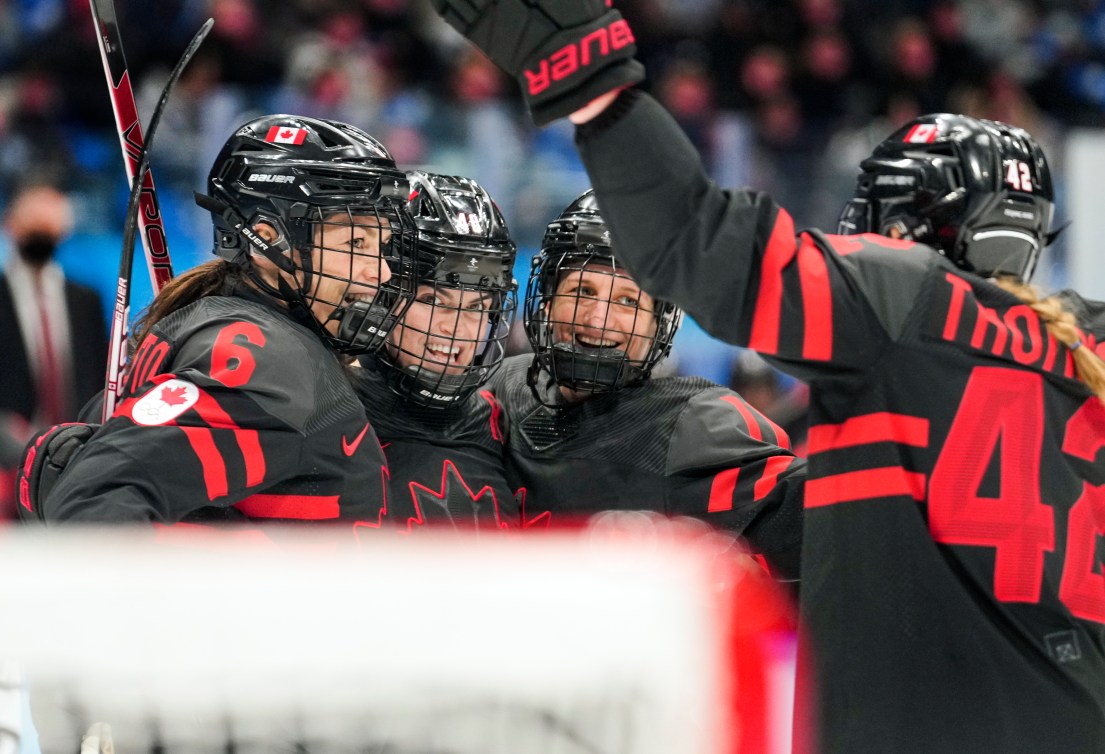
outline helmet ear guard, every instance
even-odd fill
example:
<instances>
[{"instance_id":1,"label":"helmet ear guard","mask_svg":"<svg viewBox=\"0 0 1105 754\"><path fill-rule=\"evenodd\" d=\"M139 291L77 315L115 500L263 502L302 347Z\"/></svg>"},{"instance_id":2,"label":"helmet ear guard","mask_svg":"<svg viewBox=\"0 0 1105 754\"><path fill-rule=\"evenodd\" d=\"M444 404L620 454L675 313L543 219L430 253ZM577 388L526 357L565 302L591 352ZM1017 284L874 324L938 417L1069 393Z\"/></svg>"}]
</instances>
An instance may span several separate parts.
<instances>
[{"instance_id":1,"label":"helmet ear guard","mask_svg":"<svg viewBox=\"0 0 1105 754\"><path fill-rule=\"evenodd\" d=\"M838 227L843 234L874 232L929 244L961 268L981 275L1010 274L1027 281L1033 273L1041 251L1058 235L1050 231L1054 197L1048 165L1040 147L1027 132L1006 124L959 115L937 114L923 116L898 130L875 149L871 157L861 164L855 195L842 212Z\"/></svg>"},{"instance_id":2,"label":"helmet ear guard","mask_svg":"<svg viewBox=\"0 0 1105 754\"><path fill-rule=\"evenodd\" d=\"M235 230L225 232L217 237L216 254L228 261L243 265L248 264L248 260L244 257L239 236L251 247L271 261L280 269L289 273L294 273L295 267L291 259L291 249L283 223L279 218L258 214L249 222L229 205L214 198L194 191L193 196L197 205L220 217ZM261 223L269 224L277 233L277 239L270 241L265 239L254 229Z\"/></svg>"}]
</instances>

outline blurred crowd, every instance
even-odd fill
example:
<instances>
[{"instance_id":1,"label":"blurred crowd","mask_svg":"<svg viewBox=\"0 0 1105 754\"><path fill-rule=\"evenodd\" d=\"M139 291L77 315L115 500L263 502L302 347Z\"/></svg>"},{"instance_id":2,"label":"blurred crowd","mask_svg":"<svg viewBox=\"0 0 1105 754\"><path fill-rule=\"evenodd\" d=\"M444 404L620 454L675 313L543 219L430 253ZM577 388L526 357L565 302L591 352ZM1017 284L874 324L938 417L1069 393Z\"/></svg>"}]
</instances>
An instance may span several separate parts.
<instances>
[{"instance_id":1,"label":"blurred crowd","mask_svg":"<svg viewBox=\"0 0 1105 754\"><path fill-rule=\"evenodd\" d=\"M925 111L950 110L1008 121L1028 128L1046 147L1061 178L1063 133L1071 126L1105 126L1105 4L1096 0L619 0L617 5L631 21L653 90L681 122L721 184L745 184L770 191L805 226L832 227L853 183L857 164L895 126ZM223 139L234 126L263 112L292 112L353 122L377 136L403 165L474 176L504 202L502 208L523 251L533 252L545 223L587 184L566 122L538 131L528 125L515 86L435 16L426 0L114 0L141 114L147 122L169 70L204 19L214 17L215 27L174 90L153 150L153 166L178 270L207 258L209 220L190 202ZM58 182L73 195L85 233L120 234L126 192L111 111L87 0L0 0L0 202L29 176ZM702 343L691 334L676 365L722 382L741 371L738 352L710 346L711 359L691 351ZM1061 270L1061 245L1050 263ZM779 384L783 396L801 386Z\"/></svg>"}]
</instances>

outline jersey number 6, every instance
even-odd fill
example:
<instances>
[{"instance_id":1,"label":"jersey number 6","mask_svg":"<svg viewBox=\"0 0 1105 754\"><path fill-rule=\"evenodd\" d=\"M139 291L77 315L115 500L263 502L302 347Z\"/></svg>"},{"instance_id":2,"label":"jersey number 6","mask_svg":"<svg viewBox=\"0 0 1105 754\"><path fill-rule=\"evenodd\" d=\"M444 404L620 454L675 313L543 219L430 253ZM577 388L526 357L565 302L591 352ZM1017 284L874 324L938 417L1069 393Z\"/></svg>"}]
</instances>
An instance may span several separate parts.
<instances>
[{"instance_id":1,"label":"jersey number 6","mask_svg":"<svg viewBox=\"0 0 1105 754\"><path fill-rule=\"evenodd\" d=\"M238 322L226 326L219 331L212 350L211 377L217 380L227 387L234 388L247 384L257 364L249 348L234 341L238 336L242 336L246 343L260 347L264 347L266 340L264 334L257 325L247 322Z\"/></svg>"}]
</instances>

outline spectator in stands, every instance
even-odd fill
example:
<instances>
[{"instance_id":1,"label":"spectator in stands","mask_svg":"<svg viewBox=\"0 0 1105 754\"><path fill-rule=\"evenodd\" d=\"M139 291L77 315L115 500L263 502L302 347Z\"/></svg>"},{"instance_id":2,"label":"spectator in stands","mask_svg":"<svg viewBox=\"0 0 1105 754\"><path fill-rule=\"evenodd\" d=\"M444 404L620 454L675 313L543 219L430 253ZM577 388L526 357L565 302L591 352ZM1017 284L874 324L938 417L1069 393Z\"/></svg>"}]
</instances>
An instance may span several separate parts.
<instances>
[{"instance_id":1,"label":"spectator in stands","mask_svg":"<svg viewBox=\"0 0 1105 754\"><path fill-rule=\"evenodd\" d=\"M4 227L13 250L0 277L0 352L4 353L5 367L0 374L0 408L21 416L34 429L73 419L82 404L103 387L107 342L103 305L100 296L90 288L67 279L61 267L53 260L57 247L70 233L74 224L73 208L68 197L53 185L37 185L19 189L5 213Z\"/></svg>"},{"instance_id":2,"label":"spectator in stands","mask_svg":"<svg viewBox=\"0 0 1105 754\"><path fill-rule=\"evenodd\" d=\"M67 279L61 267L54 260L56 248L70 233L75 222L69 197L52 185L29 185L16 192L4 216L4 227L12 249L0 278L0 352L5 366L0 371L0 432L7 436L0 443L21 445L38 429L75 418L81 405L103 387L107 352L107 338L102 301L96 291ZM1 485L0 490L0 518L10 500L11 485ZM0 457L0 464L12 469L15 459Z\"/></svg>"}]
</instances>

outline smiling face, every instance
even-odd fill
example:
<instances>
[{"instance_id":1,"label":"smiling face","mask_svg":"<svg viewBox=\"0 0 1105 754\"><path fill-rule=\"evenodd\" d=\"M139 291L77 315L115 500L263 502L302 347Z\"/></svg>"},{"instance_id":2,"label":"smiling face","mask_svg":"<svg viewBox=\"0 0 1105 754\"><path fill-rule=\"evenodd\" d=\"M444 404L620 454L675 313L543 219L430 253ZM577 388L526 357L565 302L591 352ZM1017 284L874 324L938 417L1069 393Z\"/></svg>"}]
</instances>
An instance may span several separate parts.
<instances>
[{"instance_id":1,"label":"smiling face","mask_svg":"<svg viewBox=\"0 0 1105 754\"><path fill-rule=\"evenodd\" d=\"M657 331L654 300L623 272L606 265L590 262L580 267L562 269L548 313L555 343L572 343L583 348L624 352L631 362L644 363Z\"/></svg>"},{"instance_id":2,"label":"smiling face","mask_svg":"<svg viewBox=\"0 0 1105 754\"><path fill-rule=\"evenodd\" d=\"M464 290L426 283L418 286L414 301L388 339L388 350L395 362L401 367L415 366L435 373L457 375L466 373L466 368L473 363L486 337L494 297L488 293Z\"/></svg>"},{"instance_id":3,"label":"smiling face","mask_svg":"<svg viewBox=\"0 0 1105 754\"><path fill-rule=\"evenodd\" d=\"M372 303L381 287L392 279L392 271L381 255L381 247L390 239L391 231L375 216L338 213L326 217L315 232L315 246L311 249L312 267L312 288L308 293L312 312L331 334L336 334L339 322L330 318L337 308L346 306L357 300Z\"/></svg>"}]
</instances>

